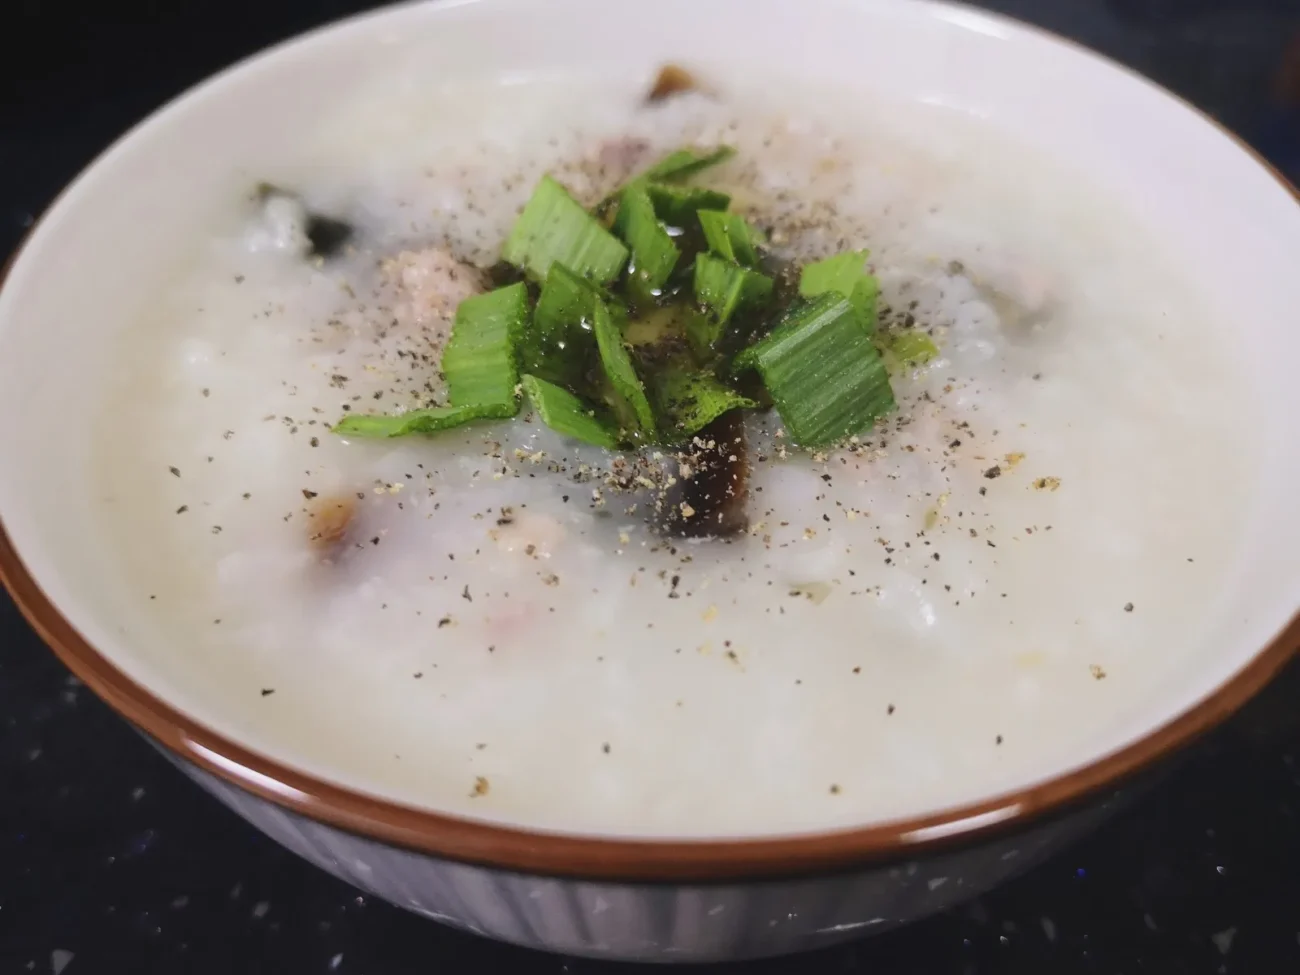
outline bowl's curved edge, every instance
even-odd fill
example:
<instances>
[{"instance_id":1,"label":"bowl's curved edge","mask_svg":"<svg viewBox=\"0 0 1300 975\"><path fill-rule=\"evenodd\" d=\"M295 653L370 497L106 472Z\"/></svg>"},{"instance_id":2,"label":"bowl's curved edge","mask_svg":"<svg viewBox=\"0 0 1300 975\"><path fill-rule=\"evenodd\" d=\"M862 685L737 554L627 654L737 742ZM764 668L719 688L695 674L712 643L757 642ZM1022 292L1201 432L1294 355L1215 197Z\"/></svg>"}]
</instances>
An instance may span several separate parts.
<instances>
[{"instance_id":1,"label":"bowl's curved edge","mask_svg":"<svg viewBox=\"0 0 1300 975\"><path fill-rule=\"evenodd\" d=\"M1237 675L1199 704L1125 748L1091 764L1018 792L921 818L833 832L785 837L727 840L632 840L534 832L408 807L348 790L305 774L252 751L202 725L138 685L91 646L51 602L27 570L0 523L0 578L24 616L65 665L114 710L180 757L241 788L302 815L353 832L440 857L518 872L633 882L757 879L842 870L865 863L916 857L937 847L969 841L1024 824L1050 813L1062 813L1109 787L1113 787L1220 724L1265 686L1300 648L1300 613Z\"/></svg>"},{"instance_id":2,"label":"bowl's curved edge","mask_svg":"<svg viewBox=\"0 0 1300 975\"><path fill-rule=\"evenodd\" d=\"M298 771L248 749L198 723L136 683L87 642L45 594L20 558L0 520L0 580L27 621L70 671L118 713L181 758L253 794L305 816L356 833L443 858L517 872L629 882L714 881L769 878L833 871L884 860L914 858L937 847L977 840L1068 809L1124 781L1218 726L1260 691L1300 650L1300 610L1245 666L1199 703L1122 749L1082 767L1016 792L919 818L854 829L783 837L725 840L642 840L581 836L530 831L418 809L349 790ZM980 16L1012 24L1103 61L1139 82L1156 87L1237 144L1300 202L1300 191L1249 145L1208 114L1139 73L1072 40L1004 16L969 8ZM22 243L0 269L0 289L23 249ZM941 2L935 5L965 7L959 3Z\"/></svg>"}]
</instances>

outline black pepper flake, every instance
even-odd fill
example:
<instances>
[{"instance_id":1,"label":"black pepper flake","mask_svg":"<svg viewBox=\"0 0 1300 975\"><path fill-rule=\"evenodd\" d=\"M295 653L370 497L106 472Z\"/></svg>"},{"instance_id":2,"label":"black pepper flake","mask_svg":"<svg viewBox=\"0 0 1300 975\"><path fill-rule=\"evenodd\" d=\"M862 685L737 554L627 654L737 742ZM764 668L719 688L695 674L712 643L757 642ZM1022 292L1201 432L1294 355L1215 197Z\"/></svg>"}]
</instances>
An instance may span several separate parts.
<instances>
[{"instance_id":1,"label":"black pepper flake","mask_svg":"<svg viewBox=\"0 0 1300 975\"><path fill-rule=\"evenodd\" d=\"M468 585L465 586L462 592L462 598L469 602L473 601Z\"/></svg>"},{"instance_id":2,"label":"black pepper flake","mask_svg":"<svg viewBox=\"0 0 1300 975\"><path fill-rule=\"evenodd\" d=\"M449 616L445 616L438 620L437 627L440 629L450 625L452 622L452 618Z\"/></svg>"},{"instance_id":3,"label":"black pepper flake","mask_svg":"<svg viewBox=\"0 0 1300 975\"><path fill-rule=\"evenodd\" d=\"M179 469L175 466L170 466L168 469L172 475L178 478L181 477L181 473Z\"/></svg>"},{"instance_id":4,"label":"black pepper flake","mask_svg":"<svg viewBox=\"0 0 1300 975\"><path fill-rule=\"evenodd\" d=\"M982 496L986 495L988 489L982 485L979 489L979 494Z\"/></svg>"},{"instance_id":5,"label":"black pepper flake","mask_svg":"<svg viewBox=\"0 0 1300 975\"><path fill-rule=\"evenodd\" d=\"M1125 604L1124 611L1129 613L1133 612L1134 608L1134 604L1131 602Z\"/></svg>"},{"instance_id":6,"label":"black pepper flake","mask_svg":"<svg viewBox=\"0 0 1300 975\"><path fill-rule=\"evenodd\" d=\"M272 688L263 688L260 693L262 697L266 697L274 694L275 690Z\"/></svg>"},{"instance_id":7,"label":"black pepper flake","mask_svg":"<svg viewBox=\"0 0 1300 975\"><path fill-rule=\"evenodd\" d=\"M606 742L602 746L602 750L604 754L611 754L611 748L610 744Z\"/></svg>"},{"instance_id":8,"label":"black pepper flake","mask_svg":"<svg viewBox=\"0 0 1300 975\"><path fill-rule=\"evenodd\" d=\"M424 676L422 672L417 672L413 674L414 679L420 679Z\"/></svg>"},{"instance_id":9,"label":"black pepper flake","mask_svg":"<svg viewBox=\"0 0 1300 975\"><path fill-rule=\"evenodd\" d=\"M302 490L302 494L305 499L310 500L315 498L319 495L317 492L304 488Z\"/></svg>"},{"instance_id":10,"label":"black pepper flake","mask_svg":"<svg viewBox=\"0 0 1300 975\"><path fill-rule=\"evenodd\" d=\"M205 387L206 388L202 388L201 393L204 398L210 397L210 389Z\"/></svg>"},{"instance_id":11,"label":"black pepper flake","mask_svg":"<svg viewBox=\"0 0 1300 975\"><path fill-rule=\"evenodd\" d=\"M999 734L995 739L995 744L1000 745L1003 743L1003 736Z\"/></svg>"},{"instance_id":12,"label":"black pepper flake","mask_svg":"<svg viewBox=\"0 0 1300 975\"><path fill-rule=\"evenodd\" d=\"M896 711L895 705L891 704L887 704L887 715L892 715Z\"/></svg>"},{"instance_id":13,"label":"black pepper flake","mask_svg":"<svg viewBox=\"0 0 1300 975\"><path fill-rule=\"evenodd\" d=\"M829 790L831 795L839 795L841 791L840 785L836 784L832 784Z\"/></svg>"},{"instance_id":14,"label":"black pepper flake","mask_svg":"<svg viewBox=\"0 0 1300 975\"><path fill-rule=\"evenodd\" d=\"M311 447L315 448L319 446L319 438L313 436L309 442Z\"/></svg>"},{"instance_id":15,"label":"black pepper flake","mask_svg":"<svg viewBox=\"0 0 1300 975\"><path fill-rule=\"evenodd\" d=\"M983 472L983 476L988 479L994 479L1000 476L1002 471L999 465L994 465Z\"/></svg>"},{"instance_id":16,"label":"black pepper flake","mask_svg":"<svg viewBox=\"0 0 1300 975\"><path fill-rule=\"evenodd\" d=\"M187 505L182 505L176 509L176 514L182 514L189 510Z\"/></svg>"}]
</instances>

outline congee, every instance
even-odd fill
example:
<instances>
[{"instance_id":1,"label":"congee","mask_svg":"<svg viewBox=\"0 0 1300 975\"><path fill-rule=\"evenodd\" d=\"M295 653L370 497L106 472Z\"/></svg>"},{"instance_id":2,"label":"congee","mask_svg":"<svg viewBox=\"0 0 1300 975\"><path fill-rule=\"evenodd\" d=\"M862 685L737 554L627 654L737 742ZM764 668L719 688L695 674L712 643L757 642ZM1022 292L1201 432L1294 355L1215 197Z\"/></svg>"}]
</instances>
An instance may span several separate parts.
<instances>
[{"instance_id":1,"label":"congee","mask_svg":"<svg viewBox=\"0 0 1300 975\"><path fill-rule=\"evenodd\" d=\"M1198 269L1180 266L1105 186L958 110L785 81L674 69L634 84L578 75L450 85L372 84L305 123L297 157L274 171L233 171L228 193L109 366L114 389L97 423L105 521L117 535L132 589L200 679L276 757L349 785L423 807L537 828L642 835L746 835L840 827L927 812L1023 785L1108 749L1172 672L1235 549L1253 444L1224 406L1245 397L1229 337L1199 296Z\"/></svg>"}]
</instances>

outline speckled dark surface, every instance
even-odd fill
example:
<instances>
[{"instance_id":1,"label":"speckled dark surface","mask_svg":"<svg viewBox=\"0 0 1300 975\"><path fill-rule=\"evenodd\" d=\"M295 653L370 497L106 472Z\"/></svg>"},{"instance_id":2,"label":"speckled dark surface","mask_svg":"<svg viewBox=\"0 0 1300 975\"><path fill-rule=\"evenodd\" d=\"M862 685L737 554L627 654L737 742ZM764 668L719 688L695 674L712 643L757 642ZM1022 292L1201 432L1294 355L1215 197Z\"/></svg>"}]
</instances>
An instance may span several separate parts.
<instances>
[{"instance_id":1,"label":"speckled dark surface","mask_svg":"<svg viewBox=\"0 0 1300 975\"><path fill-rule=\"evenodd\" d=\"M367 899L282 850L202 794L65 672L0 596L0 975L15 973L366 973L372 975L480 970L613 975L629 967L542 956L477 940ZM1083 844L969 907L872 940L811 956L726 968L739 973L962 973L1158 973L1300 973L1300 667L1293 666L1261 700L1190 753L1189 760L1156 790ZM38 0L11 0L0 13L0 250L8 251L60 187L119 132L194 81L267 43L367 5L339 0L129 2L98 6L96 14ZM987 4L1069 35L1125 61L1182 93L1246 136L1293 176L1300 175L1300 113L1275 92L1286 46L1300 31L1300 0L1000 0Z\"/></svg>"}]
</instances>

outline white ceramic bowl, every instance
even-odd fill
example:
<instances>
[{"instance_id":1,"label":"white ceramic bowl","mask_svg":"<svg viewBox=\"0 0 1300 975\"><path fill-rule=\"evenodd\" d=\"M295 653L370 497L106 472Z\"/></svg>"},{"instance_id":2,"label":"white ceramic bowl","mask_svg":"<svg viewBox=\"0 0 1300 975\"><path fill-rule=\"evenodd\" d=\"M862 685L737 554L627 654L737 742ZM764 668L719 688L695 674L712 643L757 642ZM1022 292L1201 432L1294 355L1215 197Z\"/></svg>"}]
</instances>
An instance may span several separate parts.
<instances>
[{"instance_id":1,"label":"white ceramic bowl","mask_svg":"<svg viewBox=\"0 0 1300 975\"><path fill-rule=\"evenodd\" d=\"M0 296L0 519L0 572L25 612L72 670L219 798L295 851L366 890L427 915L498 938L566 952L648 959L709 959L789 952L888 927L950 905L1005 877L1091 823L1127 778L1223 718L1262 686L1291 653L1300 635L1300 524L1293 493L1300 476L1300 331L1293 320L1300 305L1300 211L1288 187L1231 137L1186 105L1119 67L1038 31L961 6L903 0L660 0L652 5L586 0L447 0L384 10L307 36L224 73L156 114L95 162L33 230ZM649 72L669 59L783 64L818 81L873 88L892 97L944 103L983 118L1055 156L1069 157L1128 204L1191 266L1203 269L1208 295L1235 313L1226 321L1263 404L1254 422L1270 444L1255 485L1247 561L1222 580L1233 618L1148 707L1139 728L1107 753L1069 756L1055 775L1011 795L972 796L962 807L831 834L677 842L531 833L409 807L300 770L264 741L238 740L196 684L150 667L138 619L118 597L117 572L90 502L88 415L98 409L96 376L117 334L157 289L162 258L198 232L207 202L232 180L272 168L328 101L372 74L415 58L436 64L448 78L498 76L582 64L613 72Z\"/></svg>"}]
</instances>

